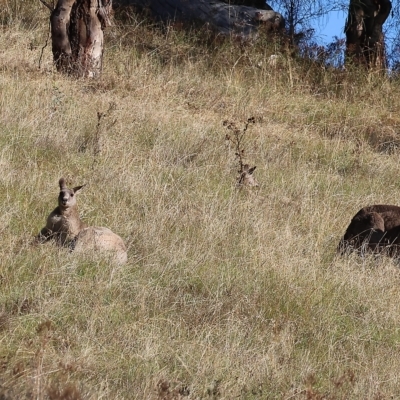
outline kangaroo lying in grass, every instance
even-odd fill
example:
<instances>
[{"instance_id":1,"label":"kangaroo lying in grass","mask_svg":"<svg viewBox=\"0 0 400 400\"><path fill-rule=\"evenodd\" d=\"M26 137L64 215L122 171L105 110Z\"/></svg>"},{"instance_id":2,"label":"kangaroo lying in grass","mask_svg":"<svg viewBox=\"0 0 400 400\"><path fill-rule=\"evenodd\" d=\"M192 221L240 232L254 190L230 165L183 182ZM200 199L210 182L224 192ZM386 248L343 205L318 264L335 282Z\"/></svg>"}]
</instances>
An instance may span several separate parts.
<instances>
[{"instance_id":1,"label":"kangaroo lying in grass","mask_svg":"<svg viewBox=\"0 0 400 400\"><path fill-rule=\"evenodd\" d=\"M244 164L239 172L239 176L237 180L237 186L242 186L257 187L258 183L254 177L253 172L255 171L256 167L256 166L250 168L249 164Z\"/></svg>"},{"instance_id":2,"label":"kangaroo lying in grass","mask_svg":"<svg viewBox=\"0 0 400 400\"><path fill-rule=\"evenodd\" d=\"M72 189L68 188L64 178L59 179L60 192L58 199L58 205L48 216L46 225L40 232L38 236L39 242L43 242L53 239L60 245L69 247L76 252L87 252L91 251L112 253L115 261L120 264L126 263L127 259L127 253L125 245L121 237L112 232L110 229L102 227L89 227L80 219L77 207L76 196L83 186L79 186Z\"/></svg>"},{"instance_id":3,"label":"kangaroo lying in grass","mask_svg":"<svg viewBox=\"0 0 400 400\"><path fill-rule=\"evenodd\" d=\"M374 252L384 252L391 256L395 256L400 254L400 207L393 205L373 205L360 209L352 219L345 233L338 246L338 252L342 254L353 250L358 251L365 249Z\"/></svg>"}]
</instances>

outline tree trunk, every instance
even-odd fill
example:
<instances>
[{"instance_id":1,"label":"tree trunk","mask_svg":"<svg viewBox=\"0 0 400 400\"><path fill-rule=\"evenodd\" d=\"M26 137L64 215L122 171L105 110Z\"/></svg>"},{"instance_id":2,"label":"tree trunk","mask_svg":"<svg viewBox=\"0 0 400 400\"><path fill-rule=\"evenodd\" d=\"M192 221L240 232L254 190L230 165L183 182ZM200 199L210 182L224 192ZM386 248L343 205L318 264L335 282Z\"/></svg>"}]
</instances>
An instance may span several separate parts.
<instances>
[{"instance_id":1,"label":"tree trunk","mask_svg":"<svg viewBox=\"0 0 400 400\"><path fill-rule=\"evenodd\" d=\"M390 13L392 6L390 0L350 0L349 11L345 29L346 37L346 49L348 61L352 62L356 65L364 65L369 68L380 69L385 69L386 67L384 36L382 31L383 25Z\"/></svg>"},{"instance_id":2,"label":"tree trunk","mask_svg":"<svg viewBox=\"0 0 400 400\"><path fill-rule=\"evenodd\" d=\"M102 69L103 47L103 31L105 27L110 25L110 14L112 7L112 0L58 0L57 4L50 17L51 24L52 46L54 61L58 71L74 75L80 77L98 77Z\"/></svg>"},{"instance_id":3,"label":"tree trunk","mask_svg":"<svg viewBox=\"0 0 400 400\"><path fill-rule=\"evenodd\" d=\"M164 21L199 22L203 24L208 24L218 32L228 35L232 34L244 37L250 37L257 33L258 29L261 25L267 28L267 30L279 30L284 28L284 19L280 14L275 12L267 5L261 9L240 5L231 5L229 0L220 1L216 0L115 0L116 4L122 6L135 6L140 8L149 10L153 16ZM247 3L250 4L258 4L254 0ZM238 3L241 1L236 0L231 3ZM242 0L242 4L246 3L246 0Z\"/></svg>"}]
</instances>

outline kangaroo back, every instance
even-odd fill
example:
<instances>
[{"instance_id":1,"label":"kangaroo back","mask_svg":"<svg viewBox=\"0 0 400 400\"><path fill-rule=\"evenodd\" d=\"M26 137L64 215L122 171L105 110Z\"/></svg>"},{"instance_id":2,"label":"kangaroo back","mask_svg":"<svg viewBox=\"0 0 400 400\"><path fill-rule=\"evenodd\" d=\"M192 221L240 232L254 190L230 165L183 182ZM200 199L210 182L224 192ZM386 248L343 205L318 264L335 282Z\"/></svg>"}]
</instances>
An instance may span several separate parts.
<instances>
[{"instance_id":1,"label":"kangaroo back","mask_svg":"<svg viewBox=\"0 0 400 400\"><path fill-rule=\"evenodd\" d=\"M351 221L345 233L338 246L338 252L342 254L347 251L356 250L360 250L365 244L365 248L377 252L388 249L388 247L393 247L387 254L394 255L393 248L400 246L400 207L393 205L374 205L365 207L358 211Z\"/></svg>"},{"instance_id":2,"label":"kangaroo back","mask_svg":"<svg viewBox=\"0 0 400 400\"><path fill-rule=\"evenodd\" d=\"M109 253L114 261L119 264L125 264L127 261L127 253L125 245L121 237L114 233L110 229L103 227L89 227L82 230L77 236L74 241L72 248L75 252L82 253L94 252L95 253Z\"/></svg>"}]
</instances>

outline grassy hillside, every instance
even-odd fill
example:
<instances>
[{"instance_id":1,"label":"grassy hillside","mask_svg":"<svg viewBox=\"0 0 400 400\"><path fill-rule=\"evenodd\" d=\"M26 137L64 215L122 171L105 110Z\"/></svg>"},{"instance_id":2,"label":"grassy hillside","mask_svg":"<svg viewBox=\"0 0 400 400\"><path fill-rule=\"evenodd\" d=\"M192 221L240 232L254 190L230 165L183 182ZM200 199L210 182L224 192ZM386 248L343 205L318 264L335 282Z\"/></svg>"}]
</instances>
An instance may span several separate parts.
<instances>
[{"instance_id":1,"label":"grassy hillside","mask_svg":"<svg viewBox=\"0 0 400 400\"><path fill-rule=\"evenodd\" d=\"M104 73L99 81L76 80L57 74L53 67L49 43L40 56L48 36L47 10L43 7L34 14L30 2L5 1L1 12L0 61L0 398L9 399L387 399L399 396L400 362L397 352L400 344L400 276L398 266L387 258L335 257L336 246L352 216L361 206L377 203L399 204L400 82L372 74L332 71L281 55L275 68L268 65L267 58L277 50L265 38L251 46L210 41L206 46L197 36L169 29L162 31L134 18L108 32ZM106 259L79 257L49 244L38 246L31 244L58 199L58 179L64 175L72 187L87 183L78 200L81 216L90 225L107 226L125 239L130 259L125 267L113 267ZM241 130L249 117L256 118L244 135L245 161L257 167L255 175L260 187L250 190L236 188L238 163L224 121L235 122ZM106 113L97 130L98 112Z\"/></svg>"}]
</instances>

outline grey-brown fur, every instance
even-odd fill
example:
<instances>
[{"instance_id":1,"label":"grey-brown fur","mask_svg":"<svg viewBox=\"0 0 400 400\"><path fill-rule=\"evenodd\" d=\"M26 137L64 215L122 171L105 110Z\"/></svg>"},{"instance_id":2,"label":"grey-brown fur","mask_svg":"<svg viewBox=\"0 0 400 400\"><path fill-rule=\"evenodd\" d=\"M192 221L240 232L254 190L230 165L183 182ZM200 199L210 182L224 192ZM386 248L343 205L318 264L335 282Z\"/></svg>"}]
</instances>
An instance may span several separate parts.
<instances>
[{"instance_id":1,"label":"grey-brown fur","mask_svg":"<svg viewBox=\"0 0 400 400\"><path fill-rule=\"evenodd\" d=\"M241 171L239 171L240 174L237 182L238 186L242 186L257 187L258 183L255 178L254 179L253 173L256 168L256 166L250 168L248 164L246 164L242 166Z\"/></svg>"},{"instance_id":2,"label":"grey-brown fur","mask_svg":"<svg viewBox=\"0 0 400 400\"><path fill-rule=\"evenodd\" d=\"M58 198L58 205L50 214L47 219L46 226L41 231L38 236L38 239L42 242L50 239L54 239L62 245L75 238L81 230L88 226L80 220L76 203L76 195L83 186L79 186L72 189L68 189L64 178L59 179L60 192Z\"/></svg>"},{"instance_id":3,"label":"grey-brown fur","mask_svg":"<svg viewBox=\"0 0 400 400\"><path fill-rule=\"evenodd\" d=\"M125 264L127 261L127 254L125 245L121 237L120 237L107 228L103 227L88 227L80 231L80 232L74 241L71 247L76 253L82 253L90 251L95 252L108 252L113 253L113 259L119 264Z\"/></svg>"},{"instance_id":4,"label":"grey-brown fur","mask_svg":"<svg viewBox=\"0 0 400 400\"><path fill-rule=\"evenodd\" d=\"M395 255L400 244L400 207L393 205L373 205L360 209L352 219L345 233L338 246L338 251L342 254L354 250L358 251L364 248L376 252L380 252L384 251L391 255Z\"/></svg>"},{"instance_id":5,"label":"grey-brown fur","mask_svg":"<svg viewBox=\"0 0 400 400\"><path fill-rule=\"evenodd\" d=\"M120 264L127 262L127 254L125 245L122 239L108 228L100 227L89 227L84 223L80 219L76 201L76 195L83 186L79 186L72 189L67 188L65 178L59 179L60 193L58 199L58 206L50 214L47 219L46 225L40 232L37 239L42 242L53 239L60 245L69 247L76 252L109 252L113 253L113 258Z\"/></svg>"}]
</instances>

